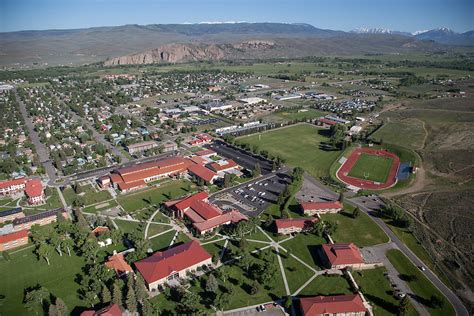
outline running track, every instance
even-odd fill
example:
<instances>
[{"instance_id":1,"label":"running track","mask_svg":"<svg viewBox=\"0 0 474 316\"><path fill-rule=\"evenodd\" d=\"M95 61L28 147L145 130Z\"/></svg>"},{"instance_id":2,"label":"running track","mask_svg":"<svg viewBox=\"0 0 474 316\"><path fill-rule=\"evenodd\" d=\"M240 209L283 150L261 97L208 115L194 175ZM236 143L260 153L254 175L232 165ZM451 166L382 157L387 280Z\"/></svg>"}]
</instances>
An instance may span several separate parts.
<instances>
[{"instance_id":1,"label":"running track","mask_svg":"<svg viewBox=\"0 0 474 316\"><path fill-rule=\"evenodd\" d=\"M394 154L387 151L369 148L356 148L351 154L348 158L346 162L341 166L337 172L337 176L339 179L347 184L364 189L375 190L387 189L395 185L397 172L400 165L400 161L399 157ZM392 163L386 183L376 183L372 181L357 178L348 176L349 172L354 166L362 153L364 153L392 158Z\"/></svg>"}]
</instances>

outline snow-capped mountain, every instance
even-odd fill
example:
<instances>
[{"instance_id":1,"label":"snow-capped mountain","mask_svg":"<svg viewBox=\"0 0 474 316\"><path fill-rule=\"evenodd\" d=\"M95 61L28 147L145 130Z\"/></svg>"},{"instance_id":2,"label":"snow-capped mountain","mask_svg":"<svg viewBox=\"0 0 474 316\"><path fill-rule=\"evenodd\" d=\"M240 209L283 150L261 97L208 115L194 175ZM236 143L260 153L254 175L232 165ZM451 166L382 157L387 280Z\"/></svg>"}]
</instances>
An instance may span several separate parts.
<instances>
[{"instance_id":1,"label":"snow-capped mountain","mask_svg":"<svg viewBox=\"0 0 474 316\"><path fill-rule=\"evenodd\" d=\"M351 31L351 33L366 34L388 34L401 35L408 36L411 34L407 32L405 32L392 30L384 28L365 28L361 27Z\"/></svg>"},{"instance_id":2,"label":"snow-capped mountain","mask_svg":"<svg viewBox=\"0 0 474 316\"><path fill-rule=\"evenodd\" d=\"M470 31L463 33L457 33L450 29L446 27L435 29L417 33L418 34L414 34L414 38L421 40L432 40L443 44L452 45L470 46L474 46L474 31Z\"/></svg>"}]
</instances>

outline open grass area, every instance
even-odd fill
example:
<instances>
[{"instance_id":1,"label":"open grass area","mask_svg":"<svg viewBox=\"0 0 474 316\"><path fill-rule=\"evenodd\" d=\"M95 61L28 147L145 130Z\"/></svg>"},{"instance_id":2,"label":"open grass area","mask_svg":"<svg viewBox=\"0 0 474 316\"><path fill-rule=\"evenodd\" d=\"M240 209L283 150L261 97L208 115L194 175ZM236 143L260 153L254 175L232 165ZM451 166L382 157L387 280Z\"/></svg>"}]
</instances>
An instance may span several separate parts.
<instances>
[{"instance_id":1,"label":"open grass area","mask_svg":"<svg viewBox=\"0 0 474 316\"><path fill-rule=\"evenodd\" d=\"M455 315L455 312L452 306L446 298L442 294L423 274L416 266L411 263L407 257L400 251L395 249L391 249L386 252L387 257L399 273L405 278L408 285L417 297L415 298L426 307L430 314L431 315ZM433 296L438 297L442 302L442 306L433 306L430 301Z\"/></svg>"},{"instance_id":2,"label":"open grass area","mask_svg":"<svg viewBox=\"0 0 474 316\"><path fill-rule=\"evenodd\" d=\"M0 306L0 313L3 315L32 315L32 312L27 310L24 306L23 301L25 288L36 286L38 284L49 290L55 297L59 297L65 302L69 309L69 313L76 306L85 306L84 302L80 300L77 293L79 286L75 281L77 274L81 274L81 269L85 264L83 259L72 253L71 257L66 255L60 256L55 252L50 255L50 266L44 260L38 261L33 247L16 252L14 251L10 252L10 260L6 261L3 257L0 257L0 294L6 297Z\"/></svg>"},{"instance_id":3,"label":"open grass area","mask_svg":"<svg viewBox=\"0 0 474 316\"><path fill-rule=\"evenodd\" d=\"M413 149L418 149L423 147L424 141L426 134L423 125L423 121L416 119L407 119L400 121L388 122L371 135L371 139L378 141L383 140L383 143L387 143L410 148Z\"/></svg>"},{"instance_id":4,"label":"open grass area","mask_svg":"<svg viewBox=\"0 0 474 316\"><path fill-rule=\"evenodd\" d=\"M354 166L349 172L348 176L354 177L356 178L365 179L380 183L386 183L390 169L392 165L393 159L388 157L383 157L375 155L370 154L362 153L357 160L356 164Z\"/></svg>"},{"instance_id":5,"label":"open grass area","mask_svg":"<svg viewBox=\"0 0 474 316\"><path fill-rule=\"evenodd\" d=\"M312 267L318 270L321 269L321 265L320 260L318 257L318 250L322 244L326 243L325 239L313 234L306 233L299 233L296 237L282 243L280 245L290 253L296 256Z\"/></svg>"},{"instance_id":6,"label":"open grass area","mask_svg":"<svg viewBox=\"0 0 474 316\"><path fill-rule=\"evenodd\" d=\"M150 237L160 233L164 232L168 230L173 229L173 227L169 225L163 225L151 223L148 229L148 236L146 237Z\"/></svg>"},{"instance_id":7,"label":"open grass area","mask_svg":"<svg viewBox=\"0 0 474 316\"><path fill-rule=\"evenodd\" d=\"M83 209L83 212L90 213L95 213L112 208L117 206L118 205L116 201L114 200L111 200L93 205L88 206Z\"/></svg>"},{"instance_id":8,"label":"open grass area","mask_svg":"<svg viewBox=\"0 0 474 316\"><path fill-rule=\"evenodd\" d=\"M174 181L170 181L161 185L162 186L148 189L139 192L122 195L117 198L118 203L123 207L125 211L130 212L152 205L157 205L166 200L174 199L192 193L193 188L190 182L186 180L178 180ZM191 190L187 191L189 187Z\"/></svg>"},{"instance_id":9,"label":"open grass area","mask_svg":"<svg viewBox=\"0 0 474 316\"><path fill-rule=\"evenodd\" d=\"M139 230L140 224L139 222L131 221L126 220L114 219L114 221L122 232L125 233L131 233L131 232Z\"/></svg>"},{"instance_id":10,"label":"open grass area","mask_svg":"<svg viewBox=\"0 0 474 316\"><path fill-rule=\"evenodd\" d=\"M297 260L289 255L290 254L280 251L280 257L281 257L289 287L291 293L293 293L297 290L313 275L313 271Z\"/></svg>"},{"instance_id":11,"label":"open grass area","mask_svg":"<svg viewBox=\"0 0 474 316\"><path fill-rule=\"evenodd\" d=\"M88 185L81 186L81 193L77 194L74 191L71 187L68 187L62 192L67 204L71 206L76 196L81 196L86 206L89 205L98 203L106 201L112 198L110 194L107 190L102 190L96 191L89 183Z\"/></svg>"},{"instance_id":12,"label":"open grass area","mask_svg":"<svg viewBox=\"0 0 474 316\"><path fill-rule=\"evenodd\" d=\"M151 239L150 238L151 248L155 251L162 250L168 248L175 234L175 231L171 231L169 232L164 234Z\"/></svg>"},{"instance_id":13,"label":"open grass area","mask_svg":"<svg viewBox=\"0 0 474 316\"><path fill-rule=\"evenodd\" d=\"M326 214L322 215L323 220L335 221L338 225L336 232L331 236L335 242L353 242L360 247L370 246L383 243L388 242L388 237L370 218L370 217L362 212L359 212L359 215L355 218L350 217L347 213ZM351 209L350 213L352 213Z\"/></svg>"},{"instance_id":14,"label":"open grass area","mask_svg":"<svg viewBox=\"0 0 474 316\"><path fill-rule=\"evenodd\" d=\"M352 294L351 286L344 276L340 275L322 275L317 277L309 284L298 294L301 296L306 296L329 295L348 294Z\"/></svg>"},{"instance_id":15,"label":"open grass area","mask_svg":"<svg viewBox=\"0 0 474 316\"><path fill-rule=\"evenodd\" d=\"M286 121L299 120L303 120L303 119L307 120L311 119L318 118L327 114L327 112L325 112L310 108L304 108L306 109L292 110L284 111L276 113L271 116L276 116Z\"/></svg>"},{"instance_id":16,"label":"open grass area","mask_svg":"<svg viewBox=\"0 0 474 316\"><path fill-rule=\"evenodd\" d=\"M247 143L261 150L265 150L272 154L286 159L288 165L293 167L300 166L316 177L320 177L329 175L329 169L331 165L339 155L341 151L328 151L320 149L320 143L328 140L327 131L313 125L307 124L299 124L292 126L283 128L262 133L238 138L238 142Z\"/></svg>"},{"instance_id":17,"label":"open grass area","mask_svg":"<svg viewBox=\"0 0 474 316\"><path fill-rule=\"evenodd\" d=\"M399 305L399 300L394 297L392 288L388 279L384 276L385 268L381 266L381 268L359 271L354 271L352 274L357 283L363 292L366 299L374 305L373 311L376 316L394 315L398 313ZM417 313L413 306L411 306L408 315L417 315Z\"/></svg>"}]
</instances>

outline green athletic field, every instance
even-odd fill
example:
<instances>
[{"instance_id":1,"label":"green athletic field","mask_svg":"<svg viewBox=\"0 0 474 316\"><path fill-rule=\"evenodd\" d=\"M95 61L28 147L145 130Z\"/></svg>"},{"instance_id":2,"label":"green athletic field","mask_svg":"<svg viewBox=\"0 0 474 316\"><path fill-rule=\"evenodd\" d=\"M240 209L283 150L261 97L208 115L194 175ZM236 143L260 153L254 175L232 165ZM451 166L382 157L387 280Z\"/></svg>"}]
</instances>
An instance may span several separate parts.
<instances>
[{"instance_id":1,"label":"green athletic field","mask_svg":"<svg viewBox=\"0 0 474 316\"><path fill-rule=\"evenodd\" d=\"M357 178L370 180L375 182L386 183L389 173L393 160L392 158L378 156L370 154L362 153L359 157L356 163L349 173L348 176Z\"/></svg>"}]
</instances>

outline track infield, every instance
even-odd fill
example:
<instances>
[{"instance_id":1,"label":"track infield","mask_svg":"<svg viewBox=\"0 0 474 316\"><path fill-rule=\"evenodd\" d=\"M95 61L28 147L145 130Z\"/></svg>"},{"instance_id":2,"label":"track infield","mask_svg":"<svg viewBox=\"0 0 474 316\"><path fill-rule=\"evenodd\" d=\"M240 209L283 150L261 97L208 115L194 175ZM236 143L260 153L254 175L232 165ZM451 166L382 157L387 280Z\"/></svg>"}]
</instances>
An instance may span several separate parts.
<instances>
[{"instance_id":1,"label":"track infield","mask_svg":"<svg viewBox=\"0 0 474 316\"><path fill-rule=\"evenodd\" d=\"M366 148L356 148L351 154L345 163L341 166L337 172L337 177L346 184L357 187L362 189L377 190L387 189L395 185L397 172L400 164L400 160L398 156L385 150Z\"/></svg>"}]
</instances>

